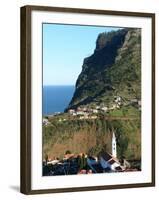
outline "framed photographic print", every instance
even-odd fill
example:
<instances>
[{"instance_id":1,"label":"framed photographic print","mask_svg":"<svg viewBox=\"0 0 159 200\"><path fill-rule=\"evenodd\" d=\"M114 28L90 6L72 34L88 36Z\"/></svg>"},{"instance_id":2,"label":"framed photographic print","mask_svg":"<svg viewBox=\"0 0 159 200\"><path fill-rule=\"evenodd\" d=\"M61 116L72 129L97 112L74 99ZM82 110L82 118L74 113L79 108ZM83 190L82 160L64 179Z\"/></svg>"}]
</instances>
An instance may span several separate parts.
<instances>
[{"instance_id":1,"label":"framed photographic print","mask_svg":"<svg viewBox=\"0 0 159 200\"><path fill-rule=\"evenodd\" d=\"M23 6L21 10L21 192L25 194L33 194L59 192L66 192L123 188L155 186L155 13L142 13L114 11L34 6Z\"/></svg>"}]
</instances>

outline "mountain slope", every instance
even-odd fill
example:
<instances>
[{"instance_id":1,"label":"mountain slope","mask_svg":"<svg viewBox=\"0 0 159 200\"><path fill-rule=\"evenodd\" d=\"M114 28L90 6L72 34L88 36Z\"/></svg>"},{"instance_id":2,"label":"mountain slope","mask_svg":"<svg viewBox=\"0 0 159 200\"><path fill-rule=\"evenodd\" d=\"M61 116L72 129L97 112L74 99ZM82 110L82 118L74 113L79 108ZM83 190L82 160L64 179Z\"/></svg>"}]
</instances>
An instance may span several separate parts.
<instances>
[{"instance_id":1,"label":"mountain slope","mask_svg":"<svg viewBox=\"0 0 159 200\"><path fill-rule=\"evenodd\" d=\"M82 70L76 82L76 87L75 92L71 101L69 105L66 109L67 110L71 108L75 109L79 106L84 105L90 106L91 105L98 105L103 104L107 106L111 106L113 102L115 96L119 96L122 98L123 102L127 103L134 99L141 100L141 52L141 33L140 29L130 29L126 28L111 32L99 34L96 43L96 48L91 56L84 59Z\"/></svg>"}]
</instances>

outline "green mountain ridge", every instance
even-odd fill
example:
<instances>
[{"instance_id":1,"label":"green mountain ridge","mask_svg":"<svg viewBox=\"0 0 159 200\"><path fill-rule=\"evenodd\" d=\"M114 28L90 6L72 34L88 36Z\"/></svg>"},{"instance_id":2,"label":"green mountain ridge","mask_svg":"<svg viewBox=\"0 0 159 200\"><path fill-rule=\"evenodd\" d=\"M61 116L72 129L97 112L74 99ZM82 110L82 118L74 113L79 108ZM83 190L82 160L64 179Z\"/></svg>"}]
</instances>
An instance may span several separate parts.
<instances>
[{"instance_id":1,"label":"green mountain ridge","mask_svg":"<svg viewBox=\"0 0 159 200\"><path fill-rule=\"evenodd\" d=\"M80 106L100 105L101 104L108 106L111 106L115 97L120 96L125 104L127 104L134 99L141 100L141 36L141 30L136 28L130 29L129 27L124 29L119 29L118 31L114 31L106 33L101 33L98 37L96 43L96 47L93 54L89 57L85 58L83 63L82 70L76 82L76 88L72 99L69 105L66 109L66 111L69 109L75 109Z\"/></svg>"}]
</instances>

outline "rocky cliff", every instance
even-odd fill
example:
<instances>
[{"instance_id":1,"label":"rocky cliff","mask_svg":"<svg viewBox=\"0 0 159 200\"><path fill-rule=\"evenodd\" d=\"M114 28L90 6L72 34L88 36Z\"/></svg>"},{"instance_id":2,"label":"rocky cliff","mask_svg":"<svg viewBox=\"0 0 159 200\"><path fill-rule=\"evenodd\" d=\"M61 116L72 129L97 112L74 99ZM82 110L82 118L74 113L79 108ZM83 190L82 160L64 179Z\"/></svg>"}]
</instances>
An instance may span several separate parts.
<instances>
[{"instance_id":1,"label":"rocky cliff","mask_svg":"<svg viewBox=\"0 0 159 200\"><path fill-rule=\"evenodd\" d=\"M112 103L115 96L119 96L122 98L123 102L127 103L134 99L140 100L141 98L141 47L141 29L132 29L126 28L124 29L120 29L117 31L101 33L98 37L96 41L96 47L93 54L89 57L85 58L83 63L82 70L76 82L76 88L72 99L66 110L73 108L75 109L79 106L88 106L99 105L103 104L110 107Z\"/></svg>"}]
</instances>

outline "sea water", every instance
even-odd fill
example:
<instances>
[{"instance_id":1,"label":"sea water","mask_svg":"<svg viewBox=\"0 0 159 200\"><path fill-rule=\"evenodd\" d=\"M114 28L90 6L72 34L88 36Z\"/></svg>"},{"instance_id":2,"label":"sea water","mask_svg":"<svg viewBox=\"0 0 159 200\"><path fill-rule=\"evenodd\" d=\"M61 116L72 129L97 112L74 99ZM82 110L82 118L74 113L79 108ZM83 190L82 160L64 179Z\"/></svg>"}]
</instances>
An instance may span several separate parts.
<instances>
[{"instance_id":1,"label":"sea water","mask_svg":"<svg viewBox=\"0 0 159 200\"><path fill-rule=\"evenodd\" d=\"M65 108L67 107L71 100L75 89L75 86L43 86L43 104L42 102L43 108L43 115L49 115L54 114L58 112L64 112Z\"/></svg>"}]
</instances>

